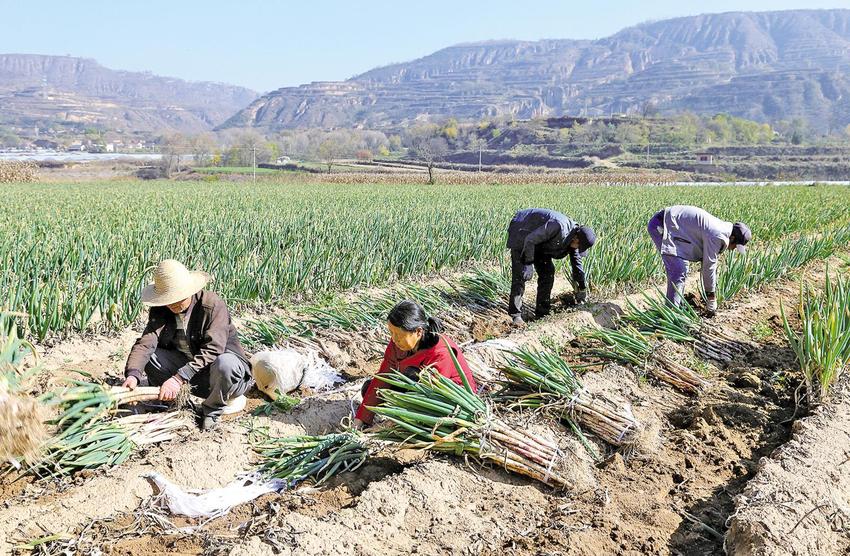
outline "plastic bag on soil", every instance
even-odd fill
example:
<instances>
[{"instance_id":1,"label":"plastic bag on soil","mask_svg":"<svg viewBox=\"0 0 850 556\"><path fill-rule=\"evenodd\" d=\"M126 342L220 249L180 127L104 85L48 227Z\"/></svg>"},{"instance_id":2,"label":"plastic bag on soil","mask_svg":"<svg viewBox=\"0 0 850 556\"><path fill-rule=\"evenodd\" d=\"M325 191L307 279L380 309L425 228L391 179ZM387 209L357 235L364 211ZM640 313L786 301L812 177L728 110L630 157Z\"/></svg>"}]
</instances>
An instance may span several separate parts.
<instances>
[{"instance_id":1,"label":"plastic bag on soil","mask_svg":"<svg viewBox=\"0 0 850 556\"><path fill-rule=\"evenodd\" d=\"M495 382L499 377L499 373L498 369L505 357L505 351L512 351L518 349L518 345L514 342L506 339L495 339L464 346L464 355L477 381L483 384Z\"/></svg>"},{"instance_id":2,"label":"plastic bag on soil","mask_svg":"<svg viewBox=\"0 0 850 556\"><path fill-rule=\"evenodd\" d=\"M279 349L258 352L251 358L252 372L258 388L273 399L277 397L278 393L288 393L302 387L315 391L322 391L344 381L338 371L331 366L319 356L318 352L312 350L302 353L292 349Z\"/></svg>"},{"instance_id":3,"label":"plastic bag on soil","mask_svg":"<svg viewBox=\"0 0 850 556\"><path fill-rule=\"evenodd\" d=\"M252 474L236 480L223 487L206 491L194 490L183 490L159 473L153 472L143 476L156 486L167 507L172 514L196 518L200 517L209 518L218 517L227 513L232 507L251 501L264 494L283 490L286 486L286 481L279 479L264 480L260 475Z\"/></svg>"}]
</instances>

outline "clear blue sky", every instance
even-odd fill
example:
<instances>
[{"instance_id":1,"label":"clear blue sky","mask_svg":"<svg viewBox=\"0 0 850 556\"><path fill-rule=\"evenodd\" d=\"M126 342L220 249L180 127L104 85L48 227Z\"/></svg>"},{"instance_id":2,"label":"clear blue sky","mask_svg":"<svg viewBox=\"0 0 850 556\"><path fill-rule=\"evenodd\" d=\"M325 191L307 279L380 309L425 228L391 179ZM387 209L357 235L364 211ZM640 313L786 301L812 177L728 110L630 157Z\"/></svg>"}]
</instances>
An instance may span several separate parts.
<instances>
[{"instance_id":1,"label":"clear blue sky","mask_svg":"<svg viewBox=\"0 0 850 556\"><path fill-rule=\"evenodd\" d=\"M442 0L395 1L319 0L293 2L249 0L230 1L214 0L83 0L41 1L0 0L0 53L65 54L93 58L113 69L142 70L192 80L223 81L263 91L319 80L342 80L377 66L414 59L456 43L492 39L599 38L644 21L704 13L741 10L754 11L805 8L850 8L850 0L523 0L450 1Z\"/></svg>"}]
</instances>

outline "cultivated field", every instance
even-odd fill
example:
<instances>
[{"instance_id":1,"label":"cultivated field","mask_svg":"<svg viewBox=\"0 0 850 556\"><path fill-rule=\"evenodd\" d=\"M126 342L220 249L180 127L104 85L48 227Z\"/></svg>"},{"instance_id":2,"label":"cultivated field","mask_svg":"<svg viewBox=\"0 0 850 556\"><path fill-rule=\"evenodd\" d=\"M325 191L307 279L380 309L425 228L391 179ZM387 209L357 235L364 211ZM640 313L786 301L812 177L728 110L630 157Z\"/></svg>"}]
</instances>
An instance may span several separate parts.
<instances>
[{"instance_id":1,"label":"cultivated field","mask_svg":"<svg viewBox=\"0 0 850 556\"><path fill-rule=\"evenodd\" d=\"M0 221L9 232L0 237L0 307L30 314L29 331L41 341L57 333L123 328L139 318L141 307L137 300L140 287L150 279L145 272L162 258L173 257L216 276L215 289L234 305L255 306L360 287L381 285L401 279L419 279L440 271L477 263L505 262L505 229L514 211L529 206L552 207L596 228L601 241L587 260L594 287L641 282L659 273L660 265L645 231L645 223L656 210L670 204L696 204L729 220L748 221L761 247L808 233L823 234L848 223L848 189L843 187L581 187L531 185L516 187L347 186L147 183L131 182L64 185L5 185L6 202L0 209Z\"/></svg>"},{"instance_id":2,"label":"cultivated field","mask_svg":"<svg viewBox=\"0 0 850 556\"><path fill-rule=\"evenodd\" d=\"M835 523L846 515L846 483L839 473L805 474L824 462L805 459L829 452L830 432L846 428L850 381L840 373L850 355L850 342L832 349L835 338L850 338L846 253L850 234L850 187L487 186L126 183L7 185L0 220L10 232L0 238L0 307L18 312L22 331L43 355L41 369L19 392L39 395L80 370L108 383L120 381L124 359L144 316L137 294L160 258L173 257L215 275L212 287L229 301L250 351L284 345L317 353L347 378L343 388L323 395L300 391L301 403L288 410L263 406L259 392L250 393L249 409L264 408L259 416L228 420L216 433L183 432L180 439L127 448L120 466L92 465L69 476L40 478L12 472L0 480L0 554L16 549L44 554L104 552L118 554L396 554L407 553L534 554L717 554L779 554L790 545L801 554L840 554L850 543ZM158 506L143 475L156 470L185 488L216 488L258 465L256 446L246 427L276 436L333 433L358 399L361 378L375 371L387 339L383 321L389 307L402 297L413 297L444 321L448 334L462 343L485 393L486 410L463 414L467 426L452 435L452 454L382 448L359 469L338 475L318 489L300 489L265 495L210 523L174 517ZM518 332L507 327L505 228L515 210L531 206L552 207L594 227L600 238L587 260L592 292L588 305L574 307L567 271L558 273L556 313ZM755 235L748 256L725 255L719 275L721 310L713 321L701 317L698 279L687 283L696 310L671 313L652 301L664 274L644 226L655 210L670 204L696 204L725 219L747 221ZM492 411L502 423L527 430L559 450L550 470L566 488L556 488L507 471L515 465L481 465L477 418ZM799 463L807 496L775 481L789 460ZM528 350L530 357L507 364L494 339ZM450 430L410 423L421 440ZM776 460L760 461L784 445ZM823 386L833 376L835 397Z\"/></svg>"}]
</instances>

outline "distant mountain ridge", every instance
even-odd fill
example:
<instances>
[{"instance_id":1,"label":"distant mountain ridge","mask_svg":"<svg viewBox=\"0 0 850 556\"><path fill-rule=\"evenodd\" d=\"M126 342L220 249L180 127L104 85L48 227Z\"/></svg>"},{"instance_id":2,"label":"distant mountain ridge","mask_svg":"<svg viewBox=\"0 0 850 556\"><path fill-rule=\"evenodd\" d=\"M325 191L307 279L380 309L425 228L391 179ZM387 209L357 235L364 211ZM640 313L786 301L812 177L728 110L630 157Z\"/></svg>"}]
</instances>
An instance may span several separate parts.
<instances>
[{"instance_id":1,"label":"distant mountain ridge","mask_svg":"<svg viewBox=\"0 0 850 556\"><path fill-rule=\"evenodd\" d=\"M511 114L519 118L584 114L593 115L639 111L649 102L664 110L690 110L700 113L724 112L765 122L803 117L822 130L850 124L850 9L762 12L735 12L684 17L637 25L600 40L493 41L455 45L414 61L377 68L342 82L319 82L280 89L263 95L220 127L254 127L270 130L300 127L357 127L377 128L399 126L424 118L482 118Z\"/></svg>"},{"instance_id":2,"label":"distant mountain ridge","mask_svg":"<svg viewBox=\"0 0 850 556\"><path fill-rule=\"evenodd\" d=\"M22 54L0 54L0 124L27 125L49 124L86 126L142 132L178 131L195 132L211 129L257 98L259 94L243 87L211 82L193 82L141 72L122 71L109 69L90 59L61 56Z\"/></svg>"}]
</instances>

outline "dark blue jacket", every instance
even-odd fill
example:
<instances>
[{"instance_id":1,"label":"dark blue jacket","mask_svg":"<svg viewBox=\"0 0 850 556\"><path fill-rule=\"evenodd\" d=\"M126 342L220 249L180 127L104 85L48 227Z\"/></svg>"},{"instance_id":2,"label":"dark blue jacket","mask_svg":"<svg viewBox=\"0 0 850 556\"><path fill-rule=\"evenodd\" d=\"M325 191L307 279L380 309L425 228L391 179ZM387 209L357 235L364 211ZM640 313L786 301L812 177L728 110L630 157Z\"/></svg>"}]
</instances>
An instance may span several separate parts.
<instances>
[{"instance_id":1,"label":"dark blue jacket","mask_svg":"<svg viewBox=\"0 0 850 556\"><path fill-rule=\"evenodd\" d=\"M585 282L585 275L582 265L582 255L568 245L574 239L578 224L562 213L553 210L540 208L531 208L518 211L510 223L508 231L507 247L513 250L519 250L521 254L521 259L524 264L532 264L537 257L550 257L556 259L560 259L569 255L573 273L573 279L584 288Z\"/></svg>"}]
</instances>

